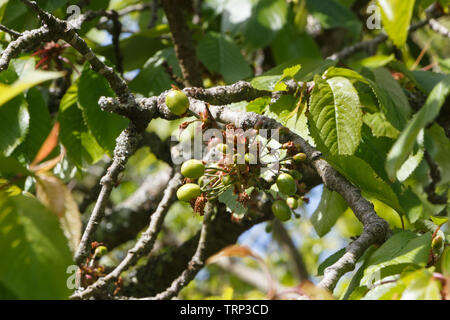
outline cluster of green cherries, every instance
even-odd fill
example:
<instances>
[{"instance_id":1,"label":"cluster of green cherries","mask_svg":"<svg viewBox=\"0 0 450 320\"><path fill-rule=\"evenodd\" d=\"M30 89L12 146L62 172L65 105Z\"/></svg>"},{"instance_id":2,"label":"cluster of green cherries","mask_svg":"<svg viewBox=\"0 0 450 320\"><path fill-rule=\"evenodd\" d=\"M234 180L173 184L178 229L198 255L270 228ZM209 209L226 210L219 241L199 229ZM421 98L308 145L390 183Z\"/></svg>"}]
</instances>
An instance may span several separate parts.
<instances>
[{"instance_id":1,"label":"cluster of green cherries","mask_svg":"<svg viewBox=\"0 0 450 320\"><path fill-rule=\"evenodd\" d=\"M231 173L235 174L238 170L239 166L234 166L230 168L225 168L213 167L207 168L203 161L192 159L183 163L181 167L181 174L187 179L187 183L180 187L177 191L177 198L181 201L188 202L194 205L194 200L205 194L208 201L216 198L234 182ZM279 198L272 203L272 213L281 221L288 221L291 217L292 211L298 208L302 201L299 197L296 182L302 180L302 175L299 171L282 168L276 179L276 185L280 193L287 197L286 199ZM169 110L176 115L182 116L186 113L189 107L189 98L180 90L174 87L167 95L165 101ZM306 161L306 155L299 152L290 158L296 163L300 163ZM227 149L227 144L218 144L218 149L225 154ZM247 164L252 163L251 154L246 153L244 157ZM242 172L244 175L242 180L246 181L245 174L252 174L251 169L250 172ZM238 155L235 155L235 161Z\"/></svg>"},{"instance_id":2,"label":"cluster of green cherries","mask_svg":"<svg viewBox=\"0 0 450 320\"><path fill-rule=\"evenodd\" d=\"M184 162L181 167L181 174L187 179L187 183L180 187L177 191L177 198L181 201L191 203L194 207L194 201L205 194L207 200L215 199L222 192L234 183L238 183L229 173L228 169L221 169L217 167L206 167L203 161L192 159ZM302 179L302 174L296 170L289 170L282 168L275 181L276 186L278 190L285 198L280 197L272 203L272 211L275 217L284 222L290 220L292 215L292 211L298 208L303 202L298 193L297 182ZM296 162L302 162L306 160L306 155L303 153L298 153L291 158ZM226 145L219 144L218 148L226 148Z\"/></svg>"}]
</instances>

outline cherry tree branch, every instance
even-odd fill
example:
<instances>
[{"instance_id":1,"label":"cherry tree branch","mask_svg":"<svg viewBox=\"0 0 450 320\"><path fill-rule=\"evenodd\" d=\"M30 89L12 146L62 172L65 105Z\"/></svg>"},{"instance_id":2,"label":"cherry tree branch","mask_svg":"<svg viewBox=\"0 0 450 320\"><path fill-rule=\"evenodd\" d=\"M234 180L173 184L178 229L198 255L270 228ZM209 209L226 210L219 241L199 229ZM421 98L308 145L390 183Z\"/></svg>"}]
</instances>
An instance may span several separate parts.
<instances>
[{"instance_id":1,"label":"cherry tree branch","mask_svg":"<svg viewBox=\"0 0 450 320\"><path fill-rule=\"evenodd\" d=\"M104 277L100 278L92 285L80 292L76 293L71 296L71 299L85 299L91 297L111 283L117 280L122 272L126 270L141 256L147 253L152 249L165 217L171 205L175 199L175 192L182 183L182 177L180 173L176 173L170 181L162 199L158 206L158 207L151 217L150 223L147 229L141 236L133 248L129 250L126 256L114 270Z\"/></svg>"},{"instance_id":2,"label":"cherry tree branch","mask_svg":"<svg viewBox=\"0 0 450 320\"><path fill-rule=\"evenodd\" d=\"M293 268L293 272L297 277L301 281L309 280L309 274L306 268L303 258L298 249L295 245L288 231L280 221L275 218L272 223L273 228L273 232L275 239L286 252L292 263Z\"/></svg>"},{"instance_id":3,"label":"cherry tree branch","mask_svg":"<svg viewBox=\"0 0 450 320\"><path fill-rule=\"evenodd\" d=\"M6 32L7 33L13 37L15 39L21 36L22 35L21 33L11 29L2 24L0 24L0 31Z\"/></svg>"},{"instance_id":4,"label":"cherry tree branch","mask_svg":"<svg viewBox=\"0 0 450 320\"><path fill-rule=\"evenodd\" d=\"M206 243L210 227L211 218L214 210L214 208L211 203L207 202L205 209L204 218L202 228L200 234L200 238L195 253L188 264L188 266L182 274L173 282L169 288L153 297L147 298L143 298L143 300L161 300L170 299L178 294L180 290L188 284L192 280L193 280L198 271L204 266L205 262L205 253Z\"/></svg>"},{"instance_id":5,"label":"cherry tree branch","mask_svg":"<svg viewBox=\"0 0 450 320\"><path fill-rule=\"evenodd\" d=\"M193 40L186 21L184 9L185 1L181 0L163 0L161 3L166 15L172 35L172 38L176 55L179 62L184 80L186 86L194 86L201 87L203 84L202 78L196 53Z\"/></svg>"},{"instance_id":6,"label":"cherry tree branch","mask_svg":"<svg viewBox=\"0 0 450 320\"><path fill-rule=\"evenodd\" d=\"M375 48L382 43L388 40L388 37L384 32L376 37L370 40L362 41L350 46L344 48L340 51L331 55L327 59L338 61L340 61L345 59L358 52L367 50ZM409 32L411 33L421 28L429 23L430 19L426 19L417 23L410 25Z\"/></svg>"},{"instance_id":7,"label":"cherry tree branch","mask_svg":"<svg viewBox=\"0 0 450 320\"><path fill-rule=\"evenodd\" d=\"M303 151L307 156L309 162L315 169L326 187L340 194L346 201L364 227L364 231L359 238L348 246L346 254L333 265L327 268L324 273L324 278L319 285L325 288L332 290L342 275L354 268L357 261L368 247L376 243L383 243L390 235L389 224L379 217L374 210L373 204L361 196L361 191L353 185L321 157L321 153L315 149L304 139L290 131L281 137L280 143L291 141L300 145ZM232 123L236 128L247 129L254 128L257 124L262 125L261 129L278 129L283 126L275 120L265 116L250 112L241 112L233 110L225 106L212 106L208 107L215 120L224 123ZM148 113L154 115L159 113L159 117L172 119L170 113L165 105L165 97L169 91L165 91L158 97L145 98L139 101L140 107L134 112L142 112L143 116ZM100 106L104 110L121 114L125 107L129 113L129 106L123 106L115 99L101 99ZM190 110L196 114L204 111L205 105L203 101L190 98ZM235 93L235 87L231 86L221 87L218 91L222 104L230 102L225 99L224 92L229 91ZM187 88L183 90L187 94L195 89ZM235 94L231 94L231 99L235 99Z\"/></svg>"}]
</instances>

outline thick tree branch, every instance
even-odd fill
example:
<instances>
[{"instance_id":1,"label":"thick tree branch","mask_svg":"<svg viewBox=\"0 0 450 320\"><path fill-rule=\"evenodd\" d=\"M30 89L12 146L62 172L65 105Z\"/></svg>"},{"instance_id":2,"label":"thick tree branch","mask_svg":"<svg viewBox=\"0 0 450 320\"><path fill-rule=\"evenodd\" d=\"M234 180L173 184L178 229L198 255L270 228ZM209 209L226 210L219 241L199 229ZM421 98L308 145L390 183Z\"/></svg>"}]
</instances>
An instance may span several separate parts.
<instances>
[{"instance_id":1,"label":"thick tree branch","mask_svg":"<svg viewBox=\"0 0 450 320\"><path fill-rule=\"evenodd\" d=\"M142 298L145 300L163 300L170 299L178 294L180 290L186 286L191 280L193 280L198 271L204 266L205 262L205 252L207 237L209 230L210 221L214 210L214 208L211 203L207 203L205 209L203 225L200 234L200 238L198 243L197 248L185 271L173 282L169 288L153 297L147 298Z\"/></svg>"},{"instance_id":2,"label":"thick tree branch","mask_svg":"<svg viewBox=\"0 0 450 320\"><path fill-rule=\"evenodd\" d=\"M309 280L309 274L306 268L303 258L300 253L298 249L295 245L289 233L284 226L278 219L274 219L272 223L273 227L273 232L275 239L286 252L293 268L293 271L297 278L301 281Z\"/></svg>"},{"instance_id":3,"label":"thick tree branch","mask_svg":"<svg viewBox=\"0 0 450 320\"><path fill-rule=\"evenodd\" d=\"M192 37L186 22L186 18L184 12L184 0L165 0L161 2L166 15L172 35L172 38L176 55L179 62L184 80L187 87L193 86L202 87L203 83L195 48Z\"/></svg>"},{"instance_id":4,"label":"thick tree branch","mask_svg":"<svg viewBox=\"0 0 450 320\"><path fill-rule=\"evenodd\" d=\"M50 31L47 26L43 26L37 29L29 31L25 31L15 40L9 43L6 49L2 53L0 59L0 72L7 69L11 60L12 59L18 57L24 50L29 48L38 46L43 43L51 40L56 38L55 33Z\"/></svg>"}]
</instances>

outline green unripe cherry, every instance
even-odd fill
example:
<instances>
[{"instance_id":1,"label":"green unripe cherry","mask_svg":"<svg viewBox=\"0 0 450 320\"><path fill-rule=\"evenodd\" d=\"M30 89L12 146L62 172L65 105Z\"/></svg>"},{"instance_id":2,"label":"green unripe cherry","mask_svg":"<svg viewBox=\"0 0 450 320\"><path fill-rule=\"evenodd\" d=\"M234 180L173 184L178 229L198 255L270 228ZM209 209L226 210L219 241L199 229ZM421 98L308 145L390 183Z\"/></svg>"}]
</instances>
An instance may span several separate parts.
<instances>
[{"instance_id":1,"label":"green unripe cherry","mask_svg":"<svg viewBox=\"0 0 450 320\"><path fill-rule=\"evenodd\" d=\"M286 203L290 208L294 210L298 208L299 204L297 199L293 197L290 197L286 199Z\"/></svg>"},{"instance_id":2,"label":"green unripe cherry","mask_svg":"<svg viewBox=\"0 0 450 320\"><path fill-rule=\"evenodd\" d=\"M283 173L278 176L276 183L278 188L280 192L286 195L290 196L295 194L297 190L297 187L294 179L291 175L284 173Z\"/></svg>"},{"instance_id":3,"label":"green unripe cherry","mask_svg":"<svg viewBox=\"0 0 450 320\"><path fill-rule=\"evenodd\" d=\"M184 177L192 179L196 179L201 177L204 173L205 169L205 167L201 160L200 162L199 160L192 159L183 163L181 167L181 172Z\"/></svg>"},{"instance_id":4,"label":"green unripe cherry","mask_svg":"<svg viewBox=\"0 0 450 320\"><path fill-rule=\"evenodd\" d=\"M189 107L189 100L188 98L182 91L173 89L167 94L165 101L166 104L168 108L173 114L178 115L182 115L186 112Z\"/></svg>"},{"instance_id":5,"label":"green unripe cherry","mask_svg":"<svg viewBox=\"0 0 450 320\"><path fill-rule=\"evenodd\" d=\"M201 193L200 187L196 184L189 183L180 187L177 191L177 198L181 201L189 202L193 199L197 198Z\"/></svg>"},{"instance_id":6,"label":"green unripe cherry","mask_svg":"<svg viewBox=\"0 0 450 320\"><path fill-rule=\"evenodd\" d=\"M440 250L441 247L443 242L443 238L440 236L435 237L432 241L432 248L435 252L436 251Z\"/></svg>"},{"instance_id":7,"label":"green unripe cherry","mask_svg":"<svg viewBox=\"0 0 450 320\"><path fill-rule=\"evenodd\" d=\"M232 181L232 177L228 175L226 175L221 178L223 184L225 185L229 185Z\"/></svg>"},{"instance_id":8,"label":"green unripe cherry","mask_svg":"<svg viewBox=\"0 0 450 320\"><path fill-rule=\"evenodd\" d=\"M297 154L293 156L293 160L298 163L300 163L306 161L307 157L305 153L297 153Z\"/></svg>"},{"instance_id":9,"label":"green unripe cherry","mask_svg":"<svg viewBox=\"0 0 450 320\"><path fill-rule=\"evenodd\" d=\"M94 255L97 257L101 257L105 255L106 253L107 255L108 250L106 246L100 246L96 248L95 251Z\"/></svg>"},{"instance_id":10,"label":"green unripe cherry","mask_svg":"<svg viewBox=\"0 0 450 320\"><path fill-rule=\"evenodd\" d=\"M289 207L284 200L276 200L272 205L272 211L276 218L277 218L281 221L288 221L291 217L291 211Z\"/></svg>"}]
</instances>

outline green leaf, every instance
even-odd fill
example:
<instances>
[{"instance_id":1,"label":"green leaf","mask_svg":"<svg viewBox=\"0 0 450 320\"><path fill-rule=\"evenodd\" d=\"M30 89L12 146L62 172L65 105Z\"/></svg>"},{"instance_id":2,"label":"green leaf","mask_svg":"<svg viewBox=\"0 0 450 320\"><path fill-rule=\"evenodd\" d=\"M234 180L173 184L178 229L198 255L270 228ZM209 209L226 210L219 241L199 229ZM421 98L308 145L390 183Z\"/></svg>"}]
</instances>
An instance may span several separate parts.
<instances>
[{"instance_id":1,"label":"green leaf","mask_svg":"<svg viewBox=\"0 0 450 320\"><path fill-rule=\"evenodd\" d=\"M272 75L270 76L262 76L254 78L251 82L251 85L255 88L259 90L275 91L275 87L276 85L280 80L282 76L280 75Z\"/></svg>"},{"instance_id":2,"label":"green leaf","mask_svg":"<svg viewBox=\"0 0 450 320\"><path fill-rule=\"evenodd\" d=\"M384 165L386 160L386 156L393 144L393 142L391 139L384 137L378 137L374 136L372 132L368 126L363 125L362 134L362 139L359 147L355 155L369 164L379 177L381 177L384 181L388 182L389 180L385 171Z\"/></svg>"},{"instance_id":3,"label":"green leaf","mask_svg":"<svg viewBox=\"0 0 450 320\"><path fill-rule=\"evenodd\" d=\"M397 47L401 47L405 44L407 39L408 31L410 25L414 7L415 0L376 0L381 10L381 14L383 25L389 37Z\"/></svg>"},{"instance_id":4,"label":"green leaf","mask_svg":"<svg viewBox=\"0 0 450 320\"><path fill-rule=\"evenodd\" d=\"M98 103L100 96L113 96L114 94L103 77L88 68L85 68L79 80L78 87L78 104L82 111L86 124L100 146L107 151L109 155L112 155L115 147L115 140L123 129L127 126L128 122L129 121L115 114L104 112L99 108Z\"/></svg>"},{"instance_id":5,"label":"green leaf","mask_svg":"<svg viewBox=\"0 0 450 320\"><path fill-rule=\"evenodd\" d=\"M390 121L393 126L399 130L403 129L407 121L410 117L412 113L408 100L401 87L398 83L392 76L388 70L383 68L373 70L375 82L368 80L379 102L381 109L385 115L387 120Z\"/></svg>"},{"instance_id":6,"label":"green leaf","mask_svg":"<svg viewBox=\"0 0 450 320\"><path fill-rule=\"evenodd\" d=\"M338 170L343 175L360 189L364 195L375 198L383 202L395 210L400 214L404 212L403 208L400 206L399 201L391 186L378 176L372 167L365 161L355 156L342 156L328 157L327 155L326 160L330 162L334 168Z\"/></svg>"},{"instance_id":7,"label":"green leaf","mask_svg":"<svg viewBox=\"0 0 450 320\"><path fill-rule=\"evenodd\" d=\"M288 9L286 2L283 0L262 0L258 1L250 0L227 0L222 2L223 8L222 22L221 29L222 33L230 33L235 34L242 33L251 45L256 48L261 48L267 46L284 26L286 22L286 17Z\"/></svg>"},{"instance_id":8,"label":"green leaf","mask_svg":"<svg viewBox=\"0 0 450 320\"><path fill-rule=\"evenodd\" d=\"M251 101L248 105L247 103L246 110L248 112L254 112L260 114L264 114L265 111L267 107L270 103L271 102L271 98L269 97L261 97Z\"/></svg>"},{"instance_id":9,"label":"green leaf","mask_svg":"<svg viewBox=\"0 0 450 320\"><path fill-rule=\"evenodd\" d=\"M20 162L15 159L11 157L6 157L0 154L0 177L2 177L8 179L12 179L16 177L17 175L21 175L25 177L31 175L32 175Z\"/></svg>"},{"instance_id":10,"label":"green leaf","mask_svg":"<svg viewBox=\"0 0 450 320\"><path fill-rule=\"evenodd\" d=\"M285 25L284 29L280 32L272 43L271 47L274 58L277 65L283 64L287 61L295 61L304 66L322 61L322 55L318 46L313 37L304 32L299 33L291 23Z\"/></svg>"},{"instance_id":11,"label":"green leaf","mask_svg":"<svg viewBox=\"0 0 450 320\"><path fill-rule=\"evenodd\" d=\"M310 113L309 119L310 126L314 126L316 129L311 131L312 135L315 140L320 140L331 153L337 155L350 155L354 153L360 143L362 122L362 113L358 95L350 81L341 77L337 77L330 79L325 82L316 77L314 89L311 96L309 109Z\"/></svg>"},{"instance_id":12,"label":"green leaf","mask_svg":"<svg viewBox=\"0 0 450 320\"><path fill-rule=\"evenodd\" d=\"M286 79L292 79L298 74L301 69L301 65L297 64L286 68L278 75L274 75L262 76L254 78L251 82L252 86L258 90L277 91L286 91L286 85L282 81Z\"/></svg>"},{"instance_id":13,"label":"green leaf","mask_svg":"<svg viewBox=\"0 0 450 320\"><path fill-rule=\"evenodd\" d=\"M432 278L432 274L429 270L423 269L415 272L406 276L410 279L409 283L404 290L401 297L401 300L441 300L440 288L439 284L437 280Z\"/></svg>"},{"instance_id":14,"label":"green leaf","mask_svg":"<svg viewBox=\"0 0 450 320\"><path fill-rule=\"evenodd\" d=\"M438 185L447 185L450 181L450 141L447 137L442 127L434 123L432 127L425 130L425 148L432 158L440 168L441 179Z\"/></svg>"},{"instance_id":15,"label":"green leaf","mask_svg":"<svg viewBox=\"0 0 450 320\"><path fill-rule=\"evenodd\" d=\"M33 29L38 26L39 21L36 14L31 10L28 9L25 4L21 1L8 1L3 18L2 23L13 29L18 30L25 30ZM49 12L51 12L59 8L67 8L66 4L70 1L68 0L40 0L39 3L40 8Z\"/></svg>"},{"instance_id":16,"label":"green leaf","mask_svg":"<svg viewBox=\"0 0 450 320\"><path fill-rule=\"evenodd\" d=\"M308 10L321 24L325 28L344 28L350 31L354 37L358 37L362 29L362 24L352 11L344 6L338 1L333 0L307 0L307 6Z\"/></svg>"},{"instance_id":17,"label":"green leaf","mask_svg":"<svg viewBox=\"0 0 450 320\"><path fill-rule=\"evenodd\" d=\"M353 70L345 68L341 68L331 67L324 73L324 78L329 79L335 77L342 77L354 80L360 81L364 83L368 84L368 81L361 75L357 72Z\"/></svg>"},{"instance_id":18,"label":"green leaf","mask_svg":"<svg viewBox=\"0 0 450 320\"><path fill-rule=\"evenodd\" d=\"M59 113L58 114L58 120L60 124L60 128L59 139L66 149L68 157L79 167L83 167L85 163L92 164L100 160L104 156L105 152L98 144L84 122L82 112L77 106L78 90L77 84L73 84L69 89L61 100Z\"/></svg>"},{"instance_id":19,"label":"green leaf","mask_svg":"<svg viewBox=\"0 0 450 320\"><path fill-rule=\"evenodd\" d=\"M337 62L333 60L321 60L317 62L303 64L302 59L294 59L281 64L271 69L262 75L265 76L280 76L285 68L291 67L298 64L302 64L302 68L299 72L295 75L294 80L300 82L304 82L311 81L315 75L321 75L329 68L336 65Z\"/></svg>"},{"instance_id":20,"label":"green leaf","mask_svg":"<svg viewBox=\"0 0 450 320\"><path fill-rule=\"evenodd\" d=\"M381 247L377 249L369 259L368 266L364 271L364 275L361 281L361 285L369 285L373 279L380 280L391 275L400 273L406 266L424 267L427 263L431 246L431 233L427 233L423 235L418 236L414 233L409 231L401 231L394 235L384 243Z\"/></svg>"},{"instance_id":21,"label":"green leaf","mask_svg":"<svg viewBox=\"0 0 450 320\"><path fill-rule=\"evenodd\" d=\"M448 277L450 276L450 247L447 247L442 255L441 262L441 269L443 274Z\"/></svg>"},{"instance_id":22,"label":"green leaf","mask_svg":"<svg viewBox=\"0 0 450 320\"><path fill-rule=\"evenodd\" d=\"M120 41L120 48L121 54L127 59L124 59L123 64L124 70L129 71L141 68L149 58L153 56L156 52L165 48L166 46L158 37L164 34L169 34L169 29L166 24L162 29L152 29L137 33ZM116 62L115 50L113 45L107 45L109 46L95 48L94 51L106 57L110 61Z\"/></svg>"},{"instance_id":23,"label":"green leaf","mask_svg":"<svg viewBox=\"0 0 450 320\"><path fill-rule=\"evenodd\" d=\"M146 96L153 96L158 95L164 91L170 89L171 84L175 84L171 79L169 75L165 70L163 64L165 61L162 51L160 51L148 60L142 68L137 76L130 82L129 86L132 91L138 92Z\"/></svg>"},{"instance_id":24,"label":"green leaf","mask_svg":"<svg viewBox=\"0 0 450 320\"><path fill-rule=\"evenodd\" d=\"M10 100L12 99L26 90L39 84L46 81L55 79L63 76L63 73L59 72L37 71L33 70L27 72L23 75L15 82L11 85L0 83L0 107Z\"/></svg>"},{"instance_id":25,"label":"green leaf","mask_svg":"<svg viewBox=\"0 0 450 320\"><path fill-rule=\"evenodd\" d=\"M396 55L392 54L388 56L386 55L378 55L365 58L353 62L349 62L349 66L353 69L358 69L358 70L364 67L372 69L383 67L395 60L395 56Z\"/></svg>"},{"instance_id":26,"label":"green leaf","mask_svg":"<svg viewBox=\"0 0 450 320\"><path fill-rule=\"evenodd\" d=\"M366 113L363 118L365 124L370 127L372 132L375 137L386 137L396 139L400 134L399 130L392 126L392 125L386 118L384 114L380 112L377 112L372 114Z\"/></svg>"},{"instance_id":27,"label":"green leaf","mask_svg":"<svg viewBox=\"0 0 450 320\"><path fill-rule=\"evenodd\" d=\"M335 224L338 219L347 208L348 206L345 200L337 193L324 188L322 195L321 200L317 208L311 217L311 222L315 230L319 236L322 237L328 233Z\"/></svg>"},{"instance_id":28,"label":"green leaf","mask_svg":"<svg viewBox=\"0 0 450 320\"><path fill-rule=\"evenodd\" d=\"M433 89L422 109L413 116L413 117L408 123L389 153L386 164L386 170L391 180L394 179L398 170L403 164L409 156L411 154L420 131L424 129L428 123L432 122L438 115L447 95L450 93L450 76L448 76Z\"/></svg>"},{"instance_id":29,"label":"green leaf","mask_svg":"<svg viewBox=\"0 0 450 320\"><path fill-rule=\"evenodd\" d=\"M436 225L441 227L442 226L449 221L449 218L448 217L444 217L432 216L431 219Z\"/></svg>"},{"instance_id":30,"label":"green leaf","mask_svg":"<svg viewBox=\"0 0 450 320\"><path fill-rule=\"evenodd\" d=\"M73 264L70 251L65 238L55 215L49 212L45 207L32 197L20 195L12 197L0 192L0 229L2 234L0 238L0 249L2 256L0 263L0 283L20 299L67 299L71 291L67 287L67 276L66 271L68 266Z\"/></svg>"},{"instance_id":31,"label":"green leaf","mask_svg":"<svg viewBox=\"0 0 450 320\"><path fill-rule=\"evenodd\" d=\"M236 200L238 199L237 195L233 193L233 188L231 187L224 192L219 196L218 200L226 205L228 209L238 215L243 215L247 212L247 208L242 205L243 204Z\"/></svg>"},{"instance_id":32,"label":"green leaf","mask_svg":"<svg viewBox=\"0 0 450 320\"><path fill-rule=\"evenodd\" d=\"M213 32L208 32L199 42L197 48L197 55L199 59L206 67L211 72L215 72L223 75L224 79L227 83L232 83L251 76L252 74L252 70L242 55L238 46L233 41L231 38L225 35Z\"/></svg>"},{"instance_id":33,"label":"green leaf","mask_svg":"<svg viewBox=\"0 0 450 320\"><path fill-rule=\"evenodd\" d=\"M342 248L331 255L320 264L318 268L317 275L318 276L323 276L326 268L332 265L336 262L345 254L346 250L345 248Z\"/></svg>"},{"instance_id":34,"label":"green leaf","mask_svg":"<svg viewBox=\"0 0 450 320\"><path fill-rule=\"evenodd\" d=\"M9 157L13 152L24 140L28 131L30 120L27 104L22 94L21 95L8 102L4 105L0 107L0 152Z\"/></svg>"},{"instance_id":35,"label":"green leaf","mask_svg":"<svg viewBox=\"0 0 450 320\"><path fill-rule=\"evenodd\" d=\"M41 92L37 88L33 88L28 91L26 98L28 103L28 111L30 115L29 131L24 142L21 144L19 148L26 157L28 162L31 163L40 149L52 128L52 122L47 104Z\"/></svg>"}]
</instances>

